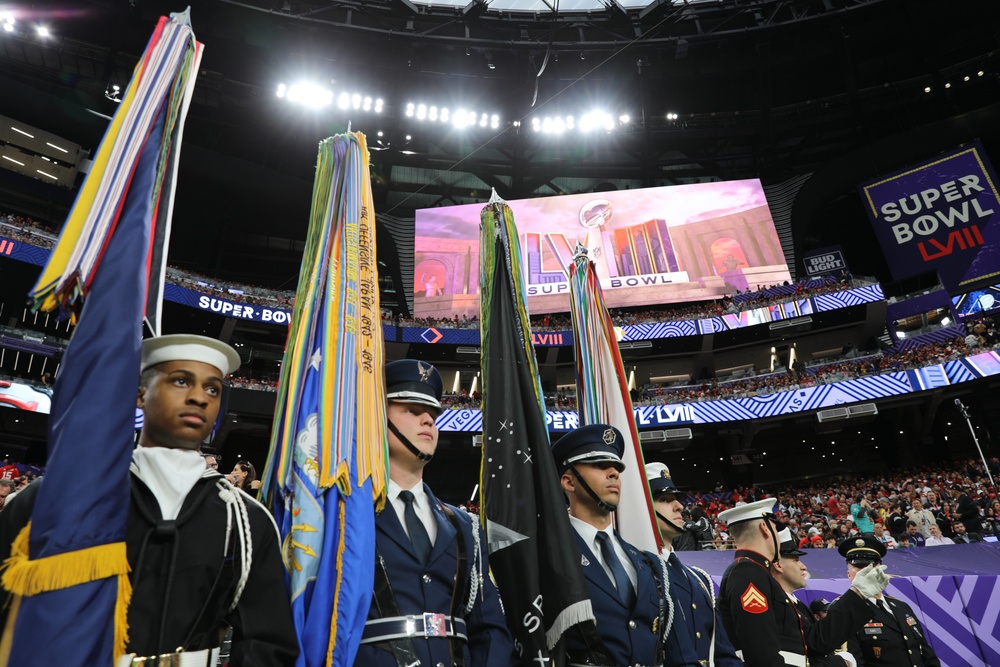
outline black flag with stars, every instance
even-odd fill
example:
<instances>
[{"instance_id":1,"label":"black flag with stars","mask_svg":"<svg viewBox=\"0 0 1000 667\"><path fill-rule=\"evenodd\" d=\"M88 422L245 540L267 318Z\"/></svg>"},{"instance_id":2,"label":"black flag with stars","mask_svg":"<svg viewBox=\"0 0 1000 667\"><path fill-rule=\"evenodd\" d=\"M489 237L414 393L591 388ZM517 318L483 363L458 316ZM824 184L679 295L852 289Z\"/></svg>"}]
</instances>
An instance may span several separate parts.
<instances>
[{"instance_id":1,"label":"black flag with stars","mask_svg":"<svg viewBox=\"0 0 1000 667\"><path fill-rule=\"evenodd\" d=\"M523 665L550 666L563 663L562 651L556 646L564 632L575 624L595 620L564 500L550 451L543 398L527 315L520 249L512 211L495 197L481 214L481 365L483 377L483 457L481 473L482 512L487 538L491 569L503 599L507 622Z\"/></svg>"}]
</instances>

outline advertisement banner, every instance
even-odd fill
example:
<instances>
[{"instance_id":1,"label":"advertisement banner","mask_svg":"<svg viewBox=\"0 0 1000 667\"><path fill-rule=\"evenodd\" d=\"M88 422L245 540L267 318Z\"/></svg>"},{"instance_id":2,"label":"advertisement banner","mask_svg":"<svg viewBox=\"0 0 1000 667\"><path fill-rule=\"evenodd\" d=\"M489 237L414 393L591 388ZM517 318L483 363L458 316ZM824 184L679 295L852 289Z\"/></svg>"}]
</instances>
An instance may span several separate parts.
<instances>
[{"instance_id":1,"label":"advertisement banner","mask_svg":"<svg viewBox=\"0 0 1000 667\"><path fill-rule=\"evenodd\" d=\"M898 279L936 270L944 286L951 292L963 291L970 285L1000 275L1000 195L997 190L995 173L981 145L974 142L936 158L885 177L860 185L859 190L893 276Z\"/></svg>"},{"instance_id":2,"label":"advertisement banner","mask_svg":"<svg viewBox=\"0 0 1000 667\"><path fill-rule=\"evenodd\" d=\"M850 272L843 255L840 245L836 245L810 251L802 257L806 274L811 278L824 275L839 275L845 272Z\"/></svg>"},{"instance_id":3,"label":"advertisement banner","mask_svg":"<svg viewBox=\"0 0 1000 667\"><path fill-rule=\"evenodd\" d=\"M291 320L291 311L254 304L243 303L232 300L205 294L173 284L167 283L164 287L164 299L202 310L233 318L279 325L288 326Z\"/></svg>"}]
</instances>

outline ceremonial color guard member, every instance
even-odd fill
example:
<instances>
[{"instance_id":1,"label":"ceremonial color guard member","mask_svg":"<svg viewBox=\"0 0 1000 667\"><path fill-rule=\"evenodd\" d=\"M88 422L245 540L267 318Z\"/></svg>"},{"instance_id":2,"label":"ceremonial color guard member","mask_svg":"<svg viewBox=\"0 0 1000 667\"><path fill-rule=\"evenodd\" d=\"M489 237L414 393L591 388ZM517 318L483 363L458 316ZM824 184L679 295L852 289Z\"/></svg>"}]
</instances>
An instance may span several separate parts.
<instances>
[{"instance_id":1,"label":"ceremonial color guard member","mask_svg":"<svg viewBox=\"0 0 1000 667\"><path fill-rule=\"evenodd\" d=\"M823 634L819 630L813 611L795 596L794 591L806 588L806 567L799 559L808 553L797 549L797 544L789 529L785 528L778 532L780 558L772 563L772 573L787 595L799 616L808 651L807 656L812 667L857 667L853 656L845 651L836 652L844 647L844 643L838 646L820 646L815 642L824 640ZM824 618L831 605L823 601Z\"/></svg>"},{"instance_id":2,"label":"ceremonial color guard member","mask_svg":"<svg viewBox=\"0 0 1000 667\"><path fill-rule=\"evenodd\" d=\"M940 667L940 661L928 642L923 628L910 606L904 601L885 595L881 591L867 597L870 619L848 642L848 649L860 665L895 667ZM848 579L854 582L865 567L879 566L887 551L885 545L870 535L844 540L838 549L848 562Z\"/></svg>"},{"instance_id":3,"label":"ceremonial color guard member","mask_svg":"<svg viewBox=\"0 0 1000 667\"><path fill-rule=\"evenodd\" d=\"M488 561L482 532L470 514L439 501L423 481L423 469L433 457L439 440L435 420L441 411L442 379L433 365L415 360L400 360L385 365L390 478L387 507L376 517L376 543L377 557L373 597L356 663L359 667L401 667L418 664L428 667L453 667L510 666L514 659L513 646L500 605L498 593L488 574Z\"/></svg>"},{"instance_id":4,"label":"ceremonial color guard member","mask_svg":"<svg viewBox=\"0 0 1000 667\"><path fill-rule=\"evenodd\" d=\"M668 667L696 667L700 665L712 664L722 667L738 667L744 664L736 655L716 610L713 582L704 570L685 566L671 547L671 541L685 531L681 514L683 493L677 489L667 466L662 463L649 463L644 467L660 532L664 545L661 558L665 563L665 578L668 582L670 601L664 625L664 664Z\"/></svg>"},{"instance_id":5,"label":"ceremonial color guard member","mask_svg":"<svg viewBox=\"0 0 1000 667\"><path fill-rule=\"evenodd\" d=\"M295 664L298 648L280 553L278 530L269 512L249 496L237 490L216 471L207 467L199 449L212 430L219 410L224 378L241 364L235 349L214 339L192 335L168 335L143 341L138 407L144 411L144 426L132 458L126 546L133 590L128 609L128 651L138 657L127 665L216 665L219 646L229 626L233 629L230 665L289 667ZM30 518L39 484L45 483L43 479L24 490L0 515L0 559L10 554L11 542ZM21 656L27 665L31 656Z\"/></svg>"},{"instance_id":6,"label":"ceremonial color guard member","mask_svg":"<svg viewBox=\"0 0 1000 667\"><path fill-rule=\"evenodd\" d=\"M771 564L779 555L778 521L772 512L775 500L770 498L727 510L718 516L726 524L737 548L734 561L727 569L721 582L719 605L724 625L733 644L748 667L807 666L807 645L798 614L780 585L770 572ZM855 580L851 591L831 607L826 618L817 624L814 630L816 646L836 646L843 643L864 624L870 613L863 597L882 591L888 581L881 569L865 568Z\"/></svg>"},{"instance_id":7,"label":"ceremonial color guard member","mask_svg":"<svg viewBox=\"0 0 1000 667\"><path fill-rule=\"evenodd\" d=\"M661 630L666 604L661 590L659 558L654 554L642 552L623 540L613 528L611 514L618 505L621 489L619 474L625 467L621 457L624 450L624 441L620 432L610 425L594 424L576 429L559 440L552 448L562 488L568 498L570 518L581 555L581 562L591 599L602 646L593 646L579 624L565 634L569 663L573 665L650 666L662 664Z\"/></svg>"}]
</instances>

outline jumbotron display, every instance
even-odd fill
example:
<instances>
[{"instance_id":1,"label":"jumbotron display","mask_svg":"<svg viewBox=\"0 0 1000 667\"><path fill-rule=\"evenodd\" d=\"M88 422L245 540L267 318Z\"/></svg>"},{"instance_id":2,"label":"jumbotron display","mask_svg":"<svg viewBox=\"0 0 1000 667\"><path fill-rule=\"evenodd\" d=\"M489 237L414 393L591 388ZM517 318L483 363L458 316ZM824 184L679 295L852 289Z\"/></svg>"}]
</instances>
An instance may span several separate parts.
<instances>
[{"instance_id":1,"label":"jumbotron display","mask_svg":"<svg viewBox=\"0 0 1000 667\"><path fill-rule=\"evenodd\" d=\"M530 313L565 312L569 310L569 268L578 243L586 248L597 269L608 308L707 300L740 290L778 283L791 279L760 181L753 179L509 201L519 232ZM483 204L477 204L416 210L414 273L414 316L419 317L476 316L479 308L479 223Z\"/></svg>"}]
</instances>

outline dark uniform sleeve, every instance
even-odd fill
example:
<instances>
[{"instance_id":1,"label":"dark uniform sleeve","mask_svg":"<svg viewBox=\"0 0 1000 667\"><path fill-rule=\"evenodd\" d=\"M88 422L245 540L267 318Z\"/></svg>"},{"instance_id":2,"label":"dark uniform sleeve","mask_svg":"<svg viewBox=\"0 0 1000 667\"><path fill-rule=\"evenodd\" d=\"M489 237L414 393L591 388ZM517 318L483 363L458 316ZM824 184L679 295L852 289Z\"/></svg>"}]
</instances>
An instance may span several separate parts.
<instances>
[{"instance_id":1,"label":"dark uniform sleeve","mask_svg":"<svg viewBox=\"0 0 1000 667\"><path fill-rule=\"evenodd\" d=\"M858 666L859 667L864 667L866 664L863 651L858 637L858 633L853 633L847 643L847 649L854 657Z\"/></svg>"},{"instance_id":2,"label":"dark uniform sleeve","mask_svg":"<svg viewBox=\"0 0 1000 667\"><path fill-rule=\"evenodd\" d=\"M922 624L919 627L920 631L919 635L921 639L919 643L924 665L926 667L941 667L941 662L927 640L926 633Z\"/></svg>"},{"instance_id":3,"label":"dark uniform sleeve","mask_svg":"<svg viewBox=\"0 0 1000 667\"><path fill-rule=\"evenodd\" d=\"M490 578L485 536L481 528L478 533L481 556L481 572L484 578L483 587L471 612L466 618L468 626L471 667L508 667L515 664L515 657L513 643L506 624L497 589ZM463 531L471 538L473 524L467 527L463 525Z\"/></svg>"},{"instance_id":4,"label":"dark uniform sleeve","mask_svg":"<svg viewBox=\"0 0 1000 667\"><path fill-rule=\"evenodd\" d=\"M724 627L719 610L715 609L716 616L715 625L716 630L715 637L715 664L721 667L743 667L744 663L739 659Z\"/></svg>"},{"instance_id":5,"label":"dark uniform sleeve","mask_svg":"<svg viewBox=\"0 0 1000 667\"><path fill-rule=\"evenodd\" d=\"M826 654L834 652L858 632L871 617L872 611L864 599L852 590L850 590L835 600L829 609L825 618L814 623L806 633L806 643L808 648L819 653Z\"/></svg>"},{"instance_id":6,"label":"dark uniform sleeve","mask_svg":"<svg viewBox=\"0 0 1000 667\"><path fill-rule=\"evenodd\" d=\"M736 654L735 649L727 634L720 610L717 604L713 612L715 616L715 664L719 667L743 667L744 663ZM706 589L706 592L712 591L713 583L710 577L702 571L692 568L691 570Z\"/></svg>"},{"instance_id":7,"label":"dark uniform sleeve","mask_svg":"<svg viewBox=\"0 0 1000 667\"><path fill-rule=\"evenodd\" d=\"M785 662L779 653L781 642L775 614L769 595L773 579L767 570L753 563L747 563L732 570L728 583L731 593L730 602L735 641L741 648L744 662L749 667L785 667Z\"/></svg>"},{"instance_id":8,"label":"dark uniform sleeve","mask_svg":"<svg viewBox=\"0 0 1000 667\"><path fill-rule=\"evenodd\" d=\"M232 646L229 664L233 667L290 667L294 665L299 652L298 642L292 618L290 599L285 579L284 567L281 561L277 530L265 510L255 503L247 502L253 540L252 562L249 576L237 607L226 620L233 628Z\"/></svg>"}]
</instances>

